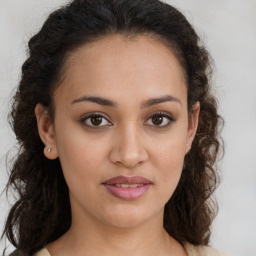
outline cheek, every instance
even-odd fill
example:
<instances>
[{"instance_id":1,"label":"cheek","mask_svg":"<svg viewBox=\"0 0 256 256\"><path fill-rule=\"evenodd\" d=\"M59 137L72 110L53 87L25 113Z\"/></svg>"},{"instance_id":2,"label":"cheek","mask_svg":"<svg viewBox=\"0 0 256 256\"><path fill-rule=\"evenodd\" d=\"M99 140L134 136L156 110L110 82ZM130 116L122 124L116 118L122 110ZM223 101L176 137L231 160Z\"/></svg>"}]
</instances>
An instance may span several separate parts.
<instances>
[{"instance_id":1,"label":"cheek","mask_svg":"<svg viewBox=\"0 0 256 256\"><path fill-rule=\"evenodd\" d=\"M151 141L153 142L151 147L154 151L151 153L156 157L154 157L157 162L158 160L158 165L162 165L167 167L162 169L164 169L178 165L182 162L183 162L186 152L187 135L186 130L185 128L181 129L178 126L173 132L157 141ZM152 146L155 145L154 147Z\"/></svg>"},{"instance_id":2,"label":"cheek","mask_svg":"<svg viewBox=\"0 0 256 256\"><path fill-rule=\"evenodd\" d=\"M162 170L162 174L161 177L162 179L167 181L173 178L180 176L182 170L185 154L185 150L183 146L178 149L176 146L172 145L167 145L170 146L159 150L156 156L157 159L155 160L159 170Z\"/></svg>"},{"instance_id":3,"label":"cheek","mask_svg":"<svg viewBox=\"0 0 256 256\"><path fill-rule=\"evenodd\" d=\"M93 140L88 136L86 136L83 130L72 133L68 132L73 129L71 128L67 127L58 133L57 144L57 148L60 160L64 174L67 180L71 181L80 180L89 181L95 180L100 177L96 176L102 168L101 167L106 158L106 150L104 146L107 143L102 143L102 140Z\"/></svg>"},{"instance_id":4,"label":"cheek","mask_svg":"<svg viewBox=\"0 0 256 256\"><path fill-rule=\"evenodd\" d=\"M156 174L156 179L159 184L163 184L162 189L164 193L171 195L174 191L179 181L182 171L184 159L186 152L186 133L184 132L179 134L177 132L176 136L171 136L165 140L157 147L156 146L153 153L152 151L154 168L159 171L157 175Z\"/></svg>"}]
</instances>

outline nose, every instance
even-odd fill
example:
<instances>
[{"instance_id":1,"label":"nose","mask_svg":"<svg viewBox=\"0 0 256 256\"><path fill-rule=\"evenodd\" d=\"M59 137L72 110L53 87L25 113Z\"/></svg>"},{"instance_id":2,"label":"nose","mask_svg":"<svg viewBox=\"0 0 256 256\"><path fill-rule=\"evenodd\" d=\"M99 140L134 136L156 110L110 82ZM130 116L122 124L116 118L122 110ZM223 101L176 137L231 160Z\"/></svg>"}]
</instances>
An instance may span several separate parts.
<instances>
[{"instance_id":1,"label":"nose","mask_svg":"<svg viewBox=\"0 0 256 256\"><path fill-rule=\"evenodd\" d=\"M148 159L148 155L147 151L143 145L145 144L145 141L143 141L143 137L139 133L138 128L137 128L133 126L129 126L119 132L115 134L115 138L112 140L114 141L114 145L110 153L110 161L114 163L122 166L126 168L131 169L135 168L137 165L141 164L147 160Z\"/></svg>"}]
</instances>

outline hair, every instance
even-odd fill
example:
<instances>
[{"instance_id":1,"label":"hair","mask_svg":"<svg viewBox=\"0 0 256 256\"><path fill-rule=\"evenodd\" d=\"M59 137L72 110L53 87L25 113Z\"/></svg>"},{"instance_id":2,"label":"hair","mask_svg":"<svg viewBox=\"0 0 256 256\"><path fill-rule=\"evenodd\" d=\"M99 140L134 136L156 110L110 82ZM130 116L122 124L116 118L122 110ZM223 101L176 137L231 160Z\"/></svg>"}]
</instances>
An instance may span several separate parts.
<instances>
[{"instance_id":1,"label":"hair","mask_svg":"<svg viewBox=\"0 0 256 256\"><path fill-rule=\"evenodd\" d=\"M29 50L27 59L22 66L22 76L16 93L14 97L10 117L10 122L19 144L19 151L11 169L6 189L11 188L18 193L18 199L12 207L7 218L2 236L6 236L16 249L11 255L32 255L44 246L57 239L71 227L71 213L68 188L63 175L59 159L49 160L43 154L44 145L39 137L36 119L34 112L36 104L40 103L49 110L54 119L53 93L65 71L64 67L69 55L79 47L96 41L113 34L122 34L128 38L144 35L150 36L166 44L176 55L183 69L186 79L188 108L191 112L195 103L200 101L200 112L198 129L190 151L185 157L183 171L178 185L174 193L165 206L164 217L164 227L168 233L178 241L182 243L187 241L195 245L209 245L211 233L211 224L217 212L217 204L212 195L219 183L219 177L216 163L222 144L220 133L223 121L217 112L217 101L211 89L211 58L194 29L184 16L175 8L158 0L74 0L50 14L39 32L32 37L28 43Z\"/></svg>"}]
</instances>

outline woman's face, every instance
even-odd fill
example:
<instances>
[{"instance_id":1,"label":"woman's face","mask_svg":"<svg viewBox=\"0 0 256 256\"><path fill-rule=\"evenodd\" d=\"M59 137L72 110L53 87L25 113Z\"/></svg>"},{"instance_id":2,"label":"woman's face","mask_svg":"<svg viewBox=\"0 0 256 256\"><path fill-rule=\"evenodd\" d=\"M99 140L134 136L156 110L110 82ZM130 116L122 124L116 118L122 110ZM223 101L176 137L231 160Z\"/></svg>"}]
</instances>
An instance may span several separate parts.
<instances>
[{"instance_id":1,"label":"woman's face","mask_svg":"<svg viewBox=\"0 0 256 256\"><path fill-rule=\"evenodd\" d=\"M53 123L45 122L39 130L42 139L47 147L52 147L52 152L44 151L48 158L59 157L65 178L69 188L72 213L73 220L86 219L107 225L122 227L133 227L140 224L163 216L164 206L172 195L179 181L182 171L184 156L189 150L196 130L199 107L197 104L192 117L188 120L187 103L187 91L181 67L172 51L159 42L144 36L140 36L131 41L120 35L113 35L92 44L81 47L69 57L64 79L54 94L55 112L55 118ZM38 120L40 120L40 111L36 111Z\"/></svg>"}]
</instances>

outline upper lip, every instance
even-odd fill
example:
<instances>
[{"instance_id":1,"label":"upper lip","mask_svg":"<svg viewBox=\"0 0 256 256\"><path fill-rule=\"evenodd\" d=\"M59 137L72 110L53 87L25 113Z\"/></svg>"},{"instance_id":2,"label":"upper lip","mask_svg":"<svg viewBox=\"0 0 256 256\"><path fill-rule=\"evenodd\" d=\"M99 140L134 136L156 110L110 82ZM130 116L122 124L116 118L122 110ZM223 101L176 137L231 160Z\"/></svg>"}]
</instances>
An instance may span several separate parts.
<instances>
[{"instance_id":1,"label":"upper lip","mask_svg":"<svg viewBox=\"0 0 256 256\"><path fill-rule=\"evenodd\" d=\"M143 177L139 176L134 176L130 177L124 176L119 176L112 178L102 183L105 184L109 185L120 184L152 184L152 181L149 180Z\"/></svg>"}]
</instances>

